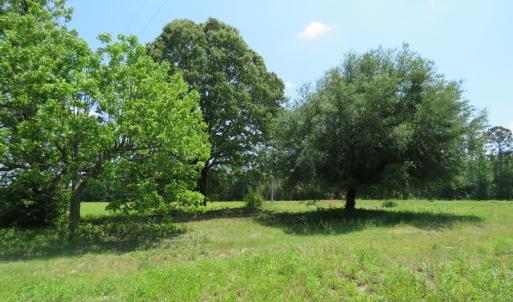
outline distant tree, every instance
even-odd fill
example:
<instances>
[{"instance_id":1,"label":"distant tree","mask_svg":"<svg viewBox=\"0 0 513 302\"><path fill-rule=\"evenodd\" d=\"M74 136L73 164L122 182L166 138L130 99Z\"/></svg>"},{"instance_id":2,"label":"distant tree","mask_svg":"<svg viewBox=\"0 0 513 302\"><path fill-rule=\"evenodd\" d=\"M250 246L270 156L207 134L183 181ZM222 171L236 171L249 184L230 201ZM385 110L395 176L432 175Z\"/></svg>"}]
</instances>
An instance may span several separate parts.
<instances>
[{"instance_id":1,"label":"distant tree","mask_svg":"<svg viewBox=\"0 0 513 302\"><path fill-rule=\"evenodd\" d=\"M494 176L495 198L502 199L509 199L513 198L513 178L512 163L513 141L513 136L511 130L500 126L490 128L489 133L489 142L491 151L494 158Z\"/></svg>"},{"instance_id":2,"label":"distant tree","mask_svg":"<svg viewBox=\"0 0 513 302\"><path fill-rule=\"evenodd\" d=\"M119 42L112 42L109 35L101 35L103 46L94 54L75 31L69 31L61 21L63 16L69 19L69 11L64 8L63 1L27 1L28 9L24 14L17 11L18 3L9 4L12 9L0 18L3 31L0 42L2 92L0 102L1 148L3 155L0 160L3 190L8 192L21 181L37 184L35 194L39 196L53 186L63 191L68 202L70 231L75 231L80 219L80 196L89 181L101 178L108 179L131 203L114 203L112 207L126 207L141 211L164 208L172 202L197 203L203 198L194 190L199 172L208 156L208 140L198 103L198 93L191 93L180 75L168 76L169 64L156 64L146 53L146 49L133 37L120 36Z\"/></svg>"},{"instance_id":3,"label":"distant tree","mask_svg":"<svg viewBox=\"0 0 513 302\"><path fill-rule=\"evenodd\" d=\"M466 165L466 169L465 173L464 178L465 183L469 190L468 194L462 197L466 198L470 198L480 200L484 200L490 198L493 175L492 176L491 162L485 150L477 150L472 157L467 159Z\"/></svg>"},{"instance_id":4,"label":"distant tree","mask_svg":"<svg viewBox=\"0 0 513 302\"><path fill-rule=\"evenodd\" d=\"M211 145L211 155L201 173L199 188L201 193L206 194L207 178L211 170L221 166L241 167L255 156L255 146L266 143L269 138L273 119L281 109L280 105L284 100L284 84L274 73L268 72L262 58L246 44L236 29L215 19L210 19L203 23L197 24L189 20L177 20L167 24L156 40L148 45L148 52L157 61L166 61L170 63L170 73L182 72L186 81L190 84L190 88L200 93L200 105L207 128Z\"/></svg>"},{"instance_id":5,"label":"distant tree","mask_svg":"<svg viewBox=\"0 0 513 302\"><path fill-rule=\"evenodd\" d=\"M436 73L433 63L424 59L404 46L398 50L376 49L360 55L349 53L340 66L327 72L314 89L310 89L282 123L281 146L284 154L283 161L288 164L287 174L299 184L316 184L345 191L347 211L354 209L356 193L374 185L393 187L412 187L431 186L450 180L460 168L468 135L482 127L481 118L473 119L474 111L462 98L460 84L446 80L442 75Z\"/></svg>"},{"instance_id":6,"label":"distant tree","mask_svg":"<svg viewBox=\"0 0 513 302\"><path fill-rule=\"evenodd\" d=\"M492 162L489 155L487 146L489 137L487 131L484 129L476 131L467 136L466 143L466 147L464 150L464 157L462 166L454 179L448 182L443 187L440 195L436 194L433 196L439 198L460 199L472 199L483 200L491 197L493 176L492 169ZM481 124L485 124L484 120Z\"/></svg>"},{"instance_id":7,"label":"distant tree","mask_svg":"<svg viewBox=\"0 0 513 302\"><path fill-rule=\"evenodd\" d=\"M489 138L492 150L495 153L499 156L504 156L507 152L511 151L513 144L513 136L511 130L501 126L496 126L489 129L488 134L489 132Z\"/></svg>"}]
</instances>

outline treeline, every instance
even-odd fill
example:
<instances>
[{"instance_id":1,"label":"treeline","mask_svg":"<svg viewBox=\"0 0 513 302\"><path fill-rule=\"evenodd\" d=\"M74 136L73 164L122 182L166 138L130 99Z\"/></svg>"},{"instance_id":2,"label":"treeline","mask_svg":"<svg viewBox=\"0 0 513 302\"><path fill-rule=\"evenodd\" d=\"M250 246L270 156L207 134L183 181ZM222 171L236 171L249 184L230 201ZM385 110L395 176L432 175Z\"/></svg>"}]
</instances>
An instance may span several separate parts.
<instances>
[{"instance_id":1,"label":"treeline","mask_svg":"<svg viewBox=\"0 0 513 302\"><path fill-rule=\"evenodd\" d=\"M464 198L480 200L492 199L505 200L509 200L513 199L513 139L511 130L500 126L496 126L490 128L479 138L468 152L463 165L458 176L445 187L441 189L437 196L444 198Z\"/></svg>"},{"instance_id":2,"label":"treeline","mask_svg":"<svg viewBox=\"0 0 513 302\"><path fill-rule=\"evenodd\" d=\"M419 198L424 199L446 199L497 200L513 200L513 147L511 130L497 125L481 132L482 136L465 155L464 159L459 166L454 166L458 173L450 180L433 187L421 189L409 186L390 188L379 187L375 188L370 187L360 193L362 197L372 199L377 198L382 199L386 198L403 199ZM213 200L243 200L246 193L253 191L257 192L267 199L282 200L315 199L337 199L344 198L343 193L320 187L312 188L300 188L292 186L285 176L267 176L255 171L231 171L221 170L212 179L212 190L208 196Z\"/></svg>"},{"instance_id":3,"label":"treeline","mask_svg":"<svg viewBox=\"0 0 513 302\"><path fill-rule=\"evenodd\" d=\"M314 85L304 85L296 102L285 99L283 81L267 69L262 58L246 44L236 29L215 19L200 23L180 19L169 23L153 42L142 46L134 36L119 36L116 40L107 34L100 34L101 47L94 51L75 31L66 27L72 13L63 1L41 0L0 0L0 225L51 225L61 218L68 220L71 235L79 225L81 201L108 201L110 209L126 212L165 214L177 207L198 206L210 200L239 200L257 192L269 199L302 199L345 198L347 211L354 209L356 197L512 199L512 154L511 131L502 127L487 128L486 116L469 105L462 97L461 83L447 79L436 71L433 63L404 46L398 49L375 49L362 54L348 53L339 66L330 70Z\"/></svg>"}]
</instances>

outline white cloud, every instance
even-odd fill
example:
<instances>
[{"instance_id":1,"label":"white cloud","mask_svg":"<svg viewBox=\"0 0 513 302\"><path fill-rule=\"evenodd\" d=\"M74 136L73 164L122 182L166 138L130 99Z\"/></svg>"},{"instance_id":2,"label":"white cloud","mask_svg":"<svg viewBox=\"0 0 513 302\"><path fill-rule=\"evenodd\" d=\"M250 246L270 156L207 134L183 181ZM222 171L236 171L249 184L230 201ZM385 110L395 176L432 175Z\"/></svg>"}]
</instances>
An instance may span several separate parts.
<instances>
[{"instance_id":1,"label":"white cloud","mask_svg":"<svg viewBox=\"0 0 513 302\"><path fill-rule=\"evenodd\" d=\"M508 127L512 132L513 130L513 121L510 121L508 125Z\"/></svg>"},{"instance_id":2,"label":"white cloud","mask_svg":"<svg viewBox=\"0 0 513 302\"><path fill-rule=\"evenodd\" d=\"M295 88L295 84L293 82L289 81L285 81L284 83L285 87L285 89L290 90L294 89Z\"/></svg>"},{"instance_id":3,"label":"white cloud","mask_svg":"<svg viewBox=\"0 0 513 302\"><path fill-rule=\"evenodd\" d=\"M317 21L310 21L305 27L303 31L298 34L298 37L302 39L307 39L311 40L319 38L322 35L330 32L333 31L334 27Z\"/></svg>"}]
</instances>

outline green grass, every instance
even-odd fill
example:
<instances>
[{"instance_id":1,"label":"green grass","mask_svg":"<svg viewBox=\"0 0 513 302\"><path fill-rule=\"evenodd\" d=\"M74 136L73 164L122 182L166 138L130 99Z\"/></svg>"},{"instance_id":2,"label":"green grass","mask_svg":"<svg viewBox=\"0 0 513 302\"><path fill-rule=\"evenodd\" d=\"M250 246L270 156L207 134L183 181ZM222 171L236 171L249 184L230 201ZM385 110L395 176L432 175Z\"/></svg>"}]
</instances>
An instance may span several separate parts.
<instances>
[{"instance_id":1,"label":"green grass","mask_svg":"<svg viewBox=\"0 0 513 302\"><path fill-rule=\"evenodd\" d=\"M0 301L288 301L511 301L513 294L513 202L483 201L396 201L391 205L382 201L358 201L357 211L350 215L343 212L341 202L325 201L315 204L300 202L286 202L266 203L262 212L246 211L241 203L216 202L194 213L176 213L170 220L159 217L119 216L105 211L105 203L83 203L82 210L84 218L76 240L70 242L63 240L59 230L0 229Z\"/></svg>"}]
</instances>

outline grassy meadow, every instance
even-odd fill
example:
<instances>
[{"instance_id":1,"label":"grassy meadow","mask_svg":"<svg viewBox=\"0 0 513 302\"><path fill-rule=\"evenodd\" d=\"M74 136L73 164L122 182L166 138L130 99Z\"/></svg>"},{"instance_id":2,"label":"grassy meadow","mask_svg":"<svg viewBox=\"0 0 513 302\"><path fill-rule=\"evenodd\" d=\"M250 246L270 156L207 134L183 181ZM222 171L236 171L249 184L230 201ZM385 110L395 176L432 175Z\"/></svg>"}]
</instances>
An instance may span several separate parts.
<instances>
[{"instance_id":1,"label":"grassy meadow","mask_svg":"<svg viewBox=\"0 0 513 302\"><path fill-rule=\"evenodd\" d=\"M71 241L64 240L59 229L26 230L20 229L0 229L0 301L294 301L513 301L513 202L489 201L427 201L411 200L388 203L381 201L357 201L358 210L351 214L343 213L341 201L266 203L261 211L248 211L240 202L215 202L200 210L176 212L171 218L115 215L105 210L106 203L82 203L83 220L77 237Z\"/></svg>"}]
</instances>

